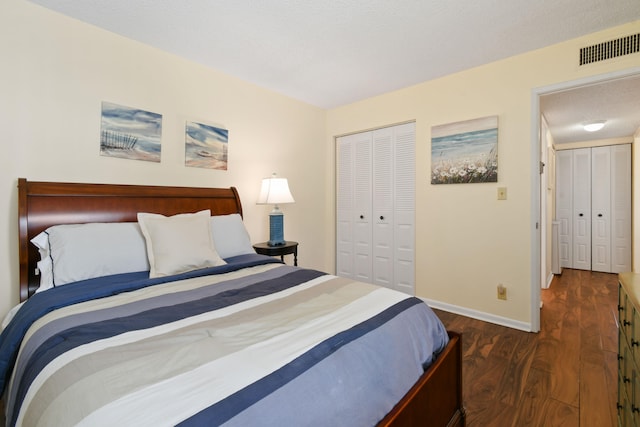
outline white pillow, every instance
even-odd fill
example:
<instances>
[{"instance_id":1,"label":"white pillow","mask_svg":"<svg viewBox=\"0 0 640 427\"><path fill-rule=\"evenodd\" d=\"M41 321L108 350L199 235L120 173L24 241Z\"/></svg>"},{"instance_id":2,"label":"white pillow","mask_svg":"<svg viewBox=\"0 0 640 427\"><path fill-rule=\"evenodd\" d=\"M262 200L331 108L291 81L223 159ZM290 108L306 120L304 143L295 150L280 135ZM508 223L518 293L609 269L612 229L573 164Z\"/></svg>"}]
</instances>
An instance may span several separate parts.
<instances>
[{"instance_id":1,"label":"white pillow","mask_svg":"<svg viewBox=\"0 0 640 427\"><path fill-rule=\"evenodd\" d=\"M37 262L38 271L40 275L40 286L36 289L36 293L54 287L53 268L53 264L50 256L46 257Z\"/></svg>"},{"instance_id":2,"label":"white pillow","mask_svg":"<svg viewBox=\"0 0 640 427\"><path fill-rule=\"evenodd\" d=\"M57 286L81 280L116 274L143 271L147 271L149 267L145 247L145 240L137 223L89 223L87 224L77 224L59 225L48 228L45 232L48 237L48 256L50 264L45 256L38 264L41 274L41 287L40 291L46 289L46 282L43 288L43 282L49 280ZM41 254L47 255L46 250L42 248L44 243L43 237L39 235L31 241L39 248ZM48 267L52 268L51 279L47 279Z\"/></svg>"},{"instance_id":3,"label":"white pillow","mask_svg":"<svg viewBox=\"0 0 640 427\"><path fill-rule=\"evenodd\" d=\"M223 258L229 258L234 256L255 253L250 241L249 235L239 214L230 214L228 215L219 215L211 217L211 223L213 240L217 253Z\"/></svg>"},{"instance_id":4,"label":"white pillow","mask_svg":"<svg viewBox=\"0 0 640 427\"><path fill-rule=\"evenodd\" d=\"M37 262L37 266L40 277L40 285L36 291L36 293L53 287L53 265L50 257L49 242L49 238L47 232L43 231L33 238L31 242L38 248L40 256L40 261Z\"/></svg>"},{"instance_id":5,"label":"white pillow","mask_svg":"<svg viewBox=\"0 0 640 427\"><path fill-rule=\"evenodd\" d=\"M211 230L210 210L204 210L193 214L181 214L169 217L157 214L145 213L137 213L138 221L146 242L147 252L150 268L150 277L159 277L182 273L193 270L225 264L216 251L212 241Z\"/></svg>"}]
</instances>

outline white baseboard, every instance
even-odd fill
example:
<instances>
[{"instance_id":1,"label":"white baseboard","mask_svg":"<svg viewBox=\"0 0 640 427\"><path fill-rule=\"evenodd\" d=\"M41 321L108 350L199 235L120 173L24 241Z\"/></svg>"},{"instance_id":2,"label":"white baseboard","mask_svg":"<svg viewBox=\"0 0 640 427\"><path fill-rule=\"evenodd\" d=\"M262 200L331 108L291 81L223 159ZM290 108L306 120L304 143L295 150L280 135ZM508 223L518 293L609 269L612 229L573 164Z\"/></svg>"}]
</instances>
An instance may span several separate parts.
<instances>
[{"instance_id":1,"label":"white baseboard","mask_svg":"<svg viewBox=\"0 0 640 427\"><path fill-rule=\"evenodd\" d=\"M431 307L437 309L464 316L487 322L528 332L532 332L530 323L518 321L511 319L475 310L425 298L420 298L424 301Z\"/></svg>"},{"instance_id":2,"label":"white baseboard","mask_svg":"<svg viewBox=\"0 0 640 427\"><path fill-rule=\"evenodd\" d=\"M554 274L552 273L551 272L547 278L547 282L543 289L548 289L550 286L554 277Z\"/></svg>"}]
</instances>

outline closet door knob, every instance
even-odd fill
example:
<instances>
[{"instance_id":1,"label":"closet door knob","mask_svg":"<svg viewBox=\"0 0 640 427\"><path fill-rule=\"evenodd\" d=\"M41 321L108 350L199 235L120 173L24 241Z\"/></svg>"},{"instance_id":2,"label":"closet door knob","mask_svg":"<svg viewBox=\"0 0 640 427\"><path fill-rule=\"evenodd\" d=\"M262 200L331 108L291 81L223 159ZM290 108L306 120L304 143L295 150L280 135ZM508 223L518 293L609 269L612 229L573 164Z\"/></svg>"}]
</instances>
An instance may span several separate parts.
<instances>
[{"instance_id":1,"label":"closet door knob","mask_svg":"<svg viewBox=\"0 0 640 427\"><path fill-rule=\"evenodd\" d=\"M360 217L360 219L364 219L364 215L360 215L359 219Z\"/></svg>"},{"instance_id":2,"label":"closet door knob","mask_svg":"<svg viewBox=\"0 0 640 427\"><path fill-rule=\"evenodd\" d=\"M581 213L580 212L579 217L583 217L583 213Z\"/></svg>"},{"instance_id":3,"label":"closet door knob","mask_svg":"<svg viewBox=\"0 0 640 427\"><path fill-rule=\"evenodd\" d=\"M596 216L601 217L603 216L603 214L599 214Z\"/></svg>"},{"instance_id":4,"label":"closet door knob","mask_svg":"<svg viewBox=\"0 0 640 427\"><path fill-rule=\"evenodd\" d=\"M379 218L381 219L379 220L384 220L384 216L381 215Z\"/></svg>"}]
</instances>

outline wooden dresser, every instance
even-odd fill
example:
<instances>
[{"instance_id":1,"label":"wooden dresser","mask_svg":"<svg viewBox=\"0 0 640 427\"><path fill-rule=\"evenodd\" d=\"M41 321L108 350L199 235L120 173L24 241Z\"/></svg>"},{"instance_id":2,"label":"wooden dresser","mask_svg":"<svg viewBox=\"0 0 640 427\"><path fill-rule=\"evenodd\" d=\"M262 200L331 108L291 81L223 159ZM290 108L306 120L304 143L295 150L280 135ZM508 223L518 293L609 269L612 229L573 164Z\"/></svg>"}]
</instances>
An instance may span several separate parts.
<instances>
[{"instance_id":1,"label":"wooden dresser","mask_svg":"<svg viewBox=\"0 0 640 427\"><path fill-rule=\"evenodd\" d=\"M618 304L619 322L618 367L618 416L619 426L625 427L630 426L640 427L640 372L639 368L640 364L640 274L630 273L619 273L619 300Z\"/></svg>"}]
</instances>

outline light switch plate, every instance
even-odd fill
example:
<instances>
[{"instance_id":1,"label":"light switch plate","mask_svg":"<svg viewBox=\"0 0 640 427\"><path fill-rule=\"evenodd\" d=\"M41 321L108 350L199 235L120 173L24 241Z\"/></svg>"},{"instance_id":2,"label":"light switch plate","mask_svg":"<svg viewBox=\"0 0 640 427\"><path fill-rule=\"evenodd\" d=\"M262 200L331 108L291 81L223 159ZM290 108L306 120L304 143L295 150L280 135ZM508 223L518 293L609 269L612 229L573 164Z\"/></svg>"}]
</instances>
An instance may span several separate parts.
<instances>
[{"instance_id":1,"label":"light switch plate","mask_svg":"<svg viewBox=\"0 0 640 427\"><path fill-rule=\"evenodd\" d=\"M507 188L505 187L498 187L497 192L497 199L500 200L506 200L507 198Z\"/></svg>"}]
</instances>

